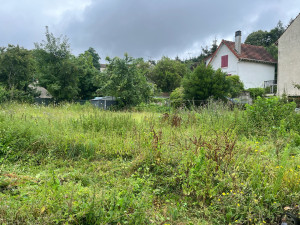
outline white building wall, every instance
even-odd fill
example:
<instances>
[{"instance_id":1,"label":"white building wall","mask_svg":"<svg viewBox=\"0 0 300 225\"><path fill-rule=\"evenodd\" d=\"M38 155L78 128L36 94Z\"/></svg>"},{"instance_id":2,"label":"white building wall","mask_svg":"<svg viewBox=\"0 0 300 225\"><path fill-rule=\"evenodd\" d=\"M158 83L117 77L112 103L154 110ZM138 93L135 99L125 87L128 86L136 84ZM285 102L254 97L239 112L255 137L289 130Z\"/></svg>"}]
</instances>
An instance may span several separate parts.
<instances>
[{"instance_id":1,"label":"white building wall","mask_svg":"<svg viewBox=\"0 0 300 225\"><path fill-rule=\"evenodd\" d=\"M240 61L238 64L238 74L242 82L244 83L245 89L259 87L264 87L264 81L273 80L275 79L275 65L273 64L267 64L251 62L244 61Z\"/></svg>"},{"instance_id":2,"label":"white building wall","mask_svg":"<svg viewBox=\"0 0 300 225\"><path fill-rule=\"evenodd\" d=\"M210 64L215 70L219 68L223 69L221 70L224 72L228 74L234 75L238 75L237 66L238 60L236 56L228 49L226 45L222 44L222 45L219 50L215 56L213 60ZM228 55L228 67L226 68L221 68L221 56Z\"/></svg>"},{"instance_id":3,"label":"white building wall","mask_svg":"<svg viewBox=\"0 0 300 225\"><path fill-rule=\"evenodd\" d=\"M213 60L210 64L215 70L219 68L224 72L228 74L234 75L238 75L243 83L244 83L245 89L249 88L260 87L264 87L264 81L273 80L275 79L275 64L254 63L256 62L239 61L235 55L228 49L226 45L223 44L215 56ZM228 55L228 68L221 68L221 56Z\"/></svg>"},{"instance_id":4,"label":"white building wall","mask_svg":"<svg viewBox=\"0 0 300 225\"><path fill-rule=\"evenodd\" d=\"M300 84L300 14L285 32L278 41L278 94L280 97L283 93L289 96L300 96L300 90L294 87L294 84Z\"/></svg>"}]
</instances>

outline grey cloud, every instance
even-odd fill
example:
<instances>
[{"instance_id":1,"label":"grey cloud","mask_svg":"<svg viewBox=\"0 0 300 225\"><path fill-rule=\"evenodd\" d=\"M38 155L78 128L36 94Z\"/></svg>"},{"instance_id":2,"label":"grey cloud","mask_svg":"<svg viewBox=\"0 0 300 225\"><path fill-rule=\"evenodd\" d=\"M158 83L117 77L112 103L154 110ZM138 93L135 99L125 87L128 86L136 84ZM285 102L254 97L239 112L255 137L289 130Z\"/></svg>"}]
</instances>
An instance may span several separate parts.
<instances>
[{"instance_id":1,"label":"grey cloud","mask_svg":"<svg viewBox=\"0 0 300 225\"><path fill-rule=\"evenodd\" d=\"M36 0L10 0L1 5L0 12L0 46L18 43L28 48L33 47L33 42L40 42L44 37L44 28L47 24L56 36L63 34L69 38L74 53L78 54L91 47L95 48L103 58L107 56L121 56L126 52L135 57L152 57L157 59L164 55L172 57L184 54L188 51L201 53L201 45L206 45L208 39L215 36L220 40L227 37L233 37L236 30L242 30L244 37L251 32L260 29L272 29L280 19L286 24L292 15L296 16L300 11L300 7L295 0L254 0L250 1L232 0L223 1L219 0L136 0L91 0L91 4L83 11L78 9L74 10L74 6L88 2L84 0L71 1L49 0L40 1ZM66 7L61 15L49 15L62 7Z\"/></svg>"},{"instance_id":2,"label":"grey cloud","mask_svg":"<svg viewBox=\"0 0 300 225\"><path fill-rule=\"evenodd\" d=\"M191 0L187 1L181 0L154 0L150 1L142 0L117 0L113 1L94 1L86 10L82 21L73 20L68 27L67 32L72 38L75 45L83 49L89 46L93 46L99 50L102 54L108 53L114 55L122 55L125 51L136 57L145 56L159 57L163 54L173 56L191 47L196 42L202 42L209 36L216 34L223 36L234 35L234 31L239 29L243 30L244 27L255 28L261 27L265 29L274 27L280 18L278 18L277 5L281 2L268 0L263 2L258 0L248 1L243 2L238 0L224 1L201 1ZM255 25L249 23L249 16L258 14L256 13L262 13L257 21Z\"/></svg>"}]
</instances>

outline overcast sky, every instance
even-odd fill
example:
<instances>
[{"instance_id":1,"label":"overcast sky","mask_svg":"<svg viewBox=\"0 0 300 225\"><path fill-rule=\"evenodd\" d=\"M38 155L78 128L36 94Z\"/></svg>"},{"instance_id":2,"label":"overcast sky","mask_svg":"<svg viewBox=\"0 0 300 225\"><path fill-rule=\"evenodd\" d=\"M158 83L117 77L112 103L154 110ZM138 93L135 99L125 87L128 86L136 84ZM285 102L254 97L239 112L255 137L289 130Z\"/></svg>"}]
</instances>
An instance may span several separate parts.
<instances>
[{"instance_id":1,"label":"overcast sky","mask_svg":"<svg viewBox=\"0 0 300 225\"><path fill-rule=\"evenodd\" d=\"M163 55L173 58L178 55L182 59L197 56L201 53L201 48L211 44L215 37L219 43L222 39L233 40L235 31L241 30L243 42L249 33L260 29L269 30L275 27L280 19L286 26L291 18L295 18L300 12L300 0L294 0L174 0L0 0L0 46L7 46L7 44L18 44L28 49L34 48L34 43L45 39L45 26L49 26L49 30L57 37L61 35L66 35L71 45L72 53L76 55L91 47L95 48L101 57L103 64L105 56L123 56L125 52L134 57L142 57L146 59L160 59Z\"/></svg>"}]
</instances>

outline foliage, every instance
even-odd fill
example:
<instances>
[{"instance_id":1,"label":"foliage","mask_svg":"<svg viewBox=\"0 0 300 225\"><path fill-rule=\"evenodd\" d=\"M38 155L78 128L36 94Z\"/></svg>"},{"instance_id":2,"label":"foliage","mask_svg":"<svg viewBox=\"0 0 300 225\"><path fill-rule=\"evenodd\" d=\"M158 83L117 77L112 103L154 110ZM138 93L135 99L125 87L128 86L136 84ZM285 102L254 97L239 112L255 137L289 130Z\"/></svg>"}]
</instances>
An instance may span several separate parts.
<instances>
[{"instance_id":1,"label":"foliage","mask_svg":"<svg viewBox=\"0 0 300 225\"><path fill-rule=\"evenodd\" d=\"M211 101L206 105L193 111L179 110L167 113L125 112L112 112L102 111L89 105L66 104L46 107L37 105L19 104L0 104L0 222L6 224L171 224L280 224L280 217L285 208L297 215L299 211L300 191L299 118L293 110L292 104L283 102L278 99L258 99L253 108L244 110L232 109L220 102ZM243 129L246 126L254 132L248 136ZM252 121L257 121L266 124L252 126Z\"/></svg>"},{"instance_id":2,"label":"foliage","mask_svg":"<svg viewBox=\"0 0 300 225\"><path fill-rule=\"evenodd\" d=\"M170 95L170 97L171 105L176 108L180 107L184 105L184 91L183 87L178 87L180 88L176 88Z\"/></svg>"},{"instance_id":3,"label":"foliage","mask_svg":"<svg viewBox=\"0 0 300 225\"><path fill-rule=\"evenodd\" d=\"M223 99L228 94L229 90L229 82L226 78L226 74L219 69L215 71L210 65L207 68L204 64L200 64L192 73L186 75L183 80L183 84L185 99L190 100L206 100L211 97L215 99Z\"/></svg>"},{"instance_id":4,"label":"foliage","mask_svg":"<svg viewBox=\"0 0 300 225\"><path fill-rule=\"evenodd\" d=\"M294 84L294 87L298 89L300 89L300 84Z\"/></svg>"},{"instance_id":5,"label":"foliage","mask_svg":"<svg viewBox=\"0 0 300 225\"><path fill-rule=\"evenodd\" d=\"M106 60L110 62L107 68L101 75L97 80L98 82L99 92L108 95L116 97L120 107L129 107L137 105L143 102L148 101L151 94L151 87L143 73L138 67L139 63L139 60L134 59L125 54L123 59L116 57L112 59L108 58Z\"/></svg>"},{"instance_id":6,"label":"foliage","mask_svg":"<svg viewBox=\"0 0 300 225\"><path fill-rule=\"evenodd\" d=\"M266 31L259 30L254 32L253 32L248 35L245 41L245 45L246 44L261 46L266 46L268 32Z\"/></svg>"},{"instance_id":7,"label":"foliage","mask_svg":"<svg viewBox=\"0 0 300 225\"><path fill-rule=\"evenodd\" d=\"M98 75L99 77L100 70L99 70L95 67L93 55L91 55L90 51L85 51L85 52L81 54L75 59L77 67L78 67L78 74L79 78L78 85L79 90L78 97L81 99L90 99L94 96L97 89L95 85L95 80Z\"/></svg>"},{"instance_id":8,"label":"foliage","mask_svg":"<svg viewBox=\"0 0 300 225\"><path fill-rule=\"evenodd\" d=\"M266 48L266 49L272 56L277 62L278 58L278 48L276 44L272 44L270 45L264 48Z\"/></svg>"},{"instance_id":9,"label":"foliage","mask_svg":"<svg viewBox=\"0 0 300 225\"><path fill-rule=\"evenodd\" d=\"M255 99L259 97L263 97L265 93L265 89L263 88L251 88L247 89L248 93L249 91L250 93L251 98L255 100Z\"/></svg>"},{"instance_id":10,"label":"foliage","mask_svg":"<svg viewBox=\"0 0 300 225\"><path fill-rule=\"evenodd\" d=\"M30 51L21 47L12 45L8 45L8 47L1 50L0 55L0 82L2 83L9 93L9 99L12 100L19 99L19 95L21 92L25 95L30 94L34 92L27 86L34 81L33 80L35 69L34 61L32 55Z\"/></svg>"},{"instance_id":11,"label":"foliage","mask_svg":"<svg viewBox=\"0 0 300 225\"><path fill-rule=\"evenodd\" d=\"M280 99L277 97L268 98L264 98L258 97L253 105L246 105L246 113L249 119L250 123L259 129L268 129L272 127L279 127L284 119L286 122L291 119L294 120L293 116L296 105L294 102L288 103L285 102L284 99Z\"/></svg>"},{"instance_id":12,"label":"foliage","mask_svg":"<svg viewBox=\"0 0 300 225\"><path fill-rule=\"evenodd\" d=\"M264 31L260 30L253 32L250 34L248 36L245 41L245 44L249 44L254 45L267 47L270 46L276 42L283 33L285 30L281 21L279 21L276 27L269 31Z\"/></svg>"},{"instance_id":13,"label":"foliage","mask_svg":"<svg viewBox=\"0 0 300 225\"><path fill-rule=\"evenodd\" d=\"M70 51L70 47L67 39L65 36L62 40L62 37L56 38L51 32L50 34L47 26L46 29L46 41L42 41L40 44L36 43L35 57L37 61L39 74L38 80L40 85L46 88L53 97L58 100L70 100L75 99L78 95L79 90L78 86L79 78L79 70L76 61L75 57L71 55Z\"/></svg>"},{"instance_id":14,"label":"foliage","mask_svg":"<svg viewBox=\"0 0 300 225\"><path fill-rule=\"evenodd\" d=\"M245 44L248 44L260 46L264 46L269 53L273 56L273 58L277 60L278 58L278 48L275 44L276 42L284 32L285 30L281 21L279 21L276 27L272 29L268 32L269 31L264 31L260 30L253 32L247 36L246 41L245 39Z\"/></svg>"},{"instance_id":15,"label":"foliage","mask_svg":"<svg viewBox=\"0 0 300 225\"><path fill-rule=\"evenodd\" d=\"M2 103L8 101L9 97L9 96L6 89L5 88L5 87L0 84L0 103Z\"/></svg>"},{"instance_id":16,"label":"foliage","mask_svg":"<svg viewBox=\"0 0 300 225\"><path fill-rule=\"evenodd\" d=\"M148 77L152 81L156 84L158 88L162 90L164 92L170 92L174 90L176 88L180 86L181 80L187 72L187 70L186 66L179 61L173 60L167 57L162 57L162 59L158 61L153 70L151 70Z\"/></svg>"},{"instance_id":17,"label":"foliage","mask_svg":"<svg viewBox=\"0 0 300 225\"><path fill-rule=\"evenodd\" d=\"M98 70L99 72L100 68L100 64L99 60L101 59L99 55L94 48L90 47L84 54L90 53L90 54L92 57L92 61L94 68Z\"/></svg>"},{"instance_id":18,"label":"foliage","mask_svg":"<svg viewBox=\"0 0 300 225\"><path fill-rule=\"evenodd\" d=\"M229 91L230 97L235 98L239 96L244 90L244 85L240 79L238 75L233 75L231 76L227 76L226 78L229 82L230 89Z\"/></svg>"}]
</instances>

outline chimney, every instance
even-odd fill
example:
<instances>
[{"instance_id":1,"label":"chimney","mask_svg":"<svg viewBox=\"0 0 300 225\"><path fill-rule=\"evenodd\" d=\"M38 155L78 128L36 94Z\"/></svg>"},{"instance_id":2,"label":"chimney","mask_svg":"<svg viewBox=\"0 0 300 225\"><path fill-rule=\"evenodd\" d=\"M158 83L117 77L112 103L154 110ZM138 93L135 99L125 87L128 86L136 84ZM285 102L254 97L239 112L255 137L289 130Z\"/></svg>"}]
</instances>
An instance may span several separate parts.
<instances>
[{"instance_id":1,"label":"chimney","mask_svg":"<svg viewBox=\"0 0 300 225\"><path fill-rule=\"evenodd\" d=\"M241 31L236 31L235 34L235 49L238 54L241 54Z\"/></svg>"}]
</instances>

